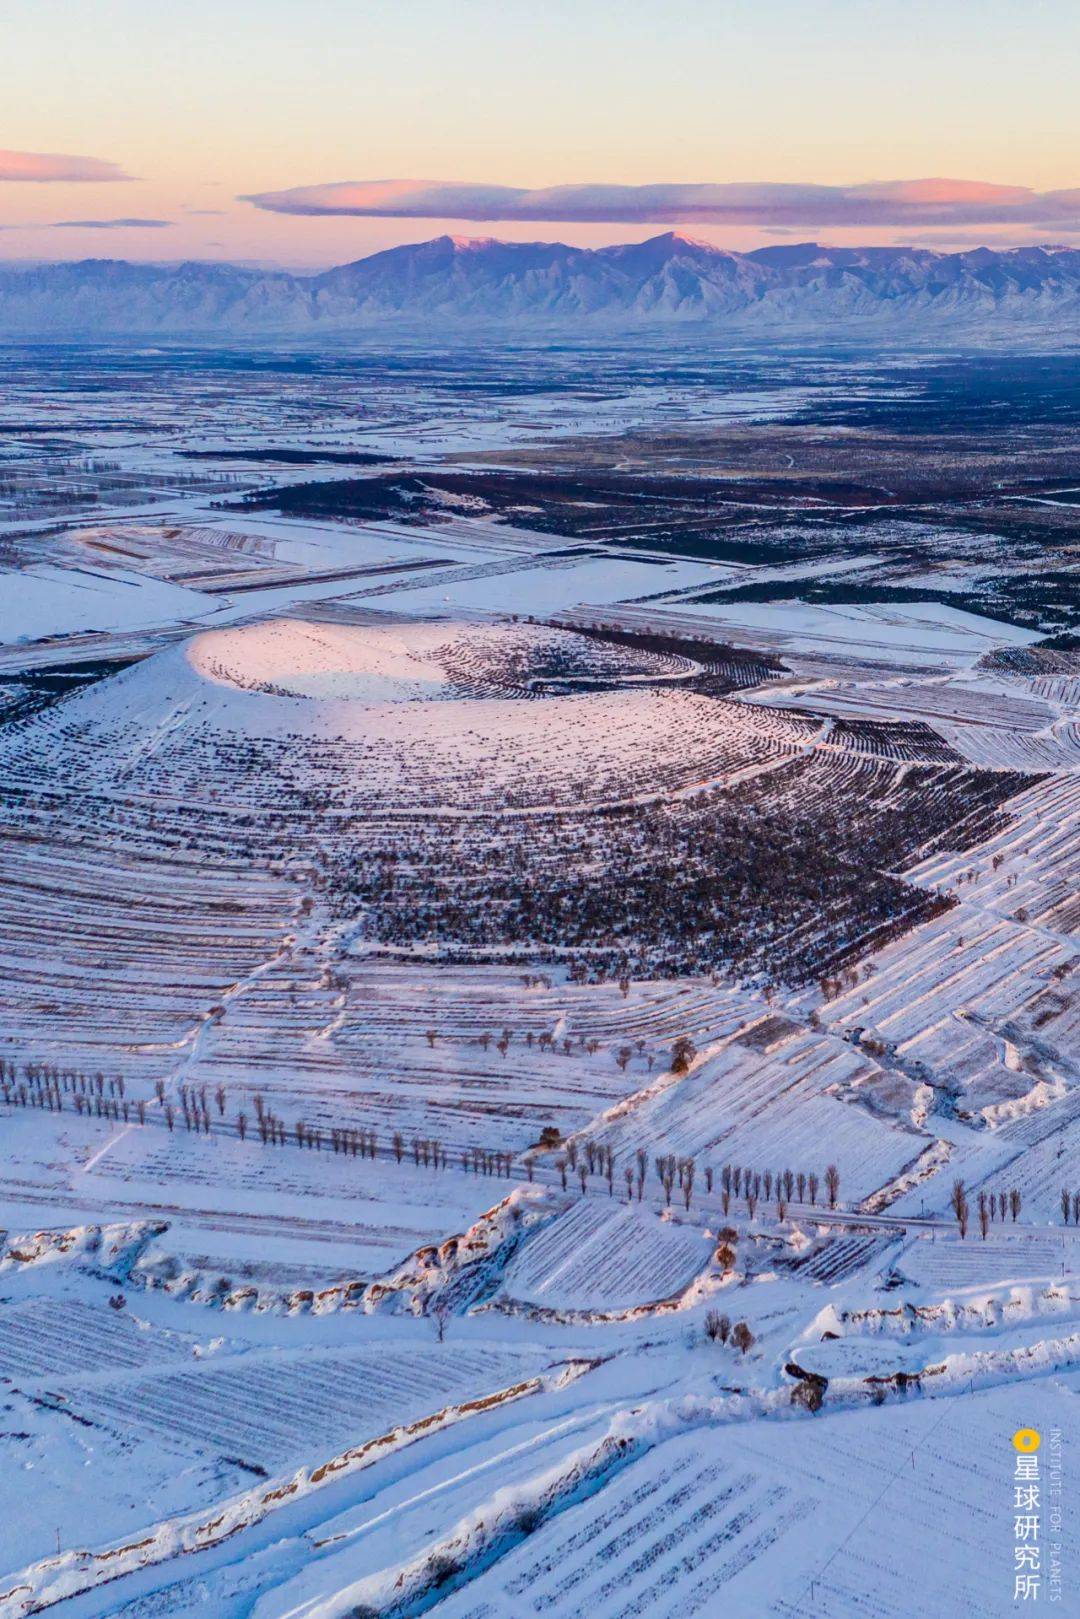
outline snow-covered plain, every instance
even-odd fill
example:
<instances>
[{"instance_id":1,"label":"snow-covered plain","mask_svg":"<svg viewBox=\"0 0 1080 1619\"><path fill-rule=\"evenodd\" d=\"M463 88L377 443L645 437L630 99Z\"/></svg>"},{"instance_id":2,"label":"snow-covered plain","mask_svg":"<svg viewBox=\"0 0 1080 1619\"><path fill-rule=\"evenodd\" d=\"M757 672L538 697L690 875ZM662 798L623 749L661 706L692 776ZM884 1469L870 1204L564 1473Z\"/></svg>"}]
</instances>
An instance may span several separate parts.
<instances>
[{"instance_id":1,"label":"snow-covered plain","mask_svg":"<svg viewBox=\"0 0 1080 1619\"><path fill-rule=\"evenodd\" d=\"M714 619L726 631L741 631L757 643L781 650L824 651L834 655L863 656L872 651L885 660L908 664L971 664L988 650L1007 645L1026 645L1038 639L1038 633L986 618L953 606L930 601L896 606L846 604L829 607L796 602L716 604L696 603L693 610Z\"/></svg>"},{"instance_id":2,"label":"snow-covered plain","mask_svg":"<svg viewBox=\"0 0 1080 1619\"><path fill-rule=\"evenodd\" d=\"M3 676L101 658L140 661L43 706L3 691L0 875L0 1613L287 1619L725 1614L785 1619L1013 1613L1013 1431L1039 1428L1044 1476L1080 1442L1080 1225L1060 1216L1061 1190L1080 1193L1080 674L985 665L994 648L1023 654L1034 633L931 600L893 608L692 600L695 591L754 573L749 564L586 552L543 532L458 512L436 525L304 522L213 508L209 499L283 474L214 464L196 489L170 478L166 452L130 434L137 490L72 518L45 511L0 583ZM801 988L715 976L577 982L552 961L446 959L430 938L375 951L359 919L323 902L323 862L357 860L361 833L510 816L544 835L545 817L607 816L774 778L777 805L797 764L823 795L897 789L912 768L1029 772L988 836L957 850L941 839L902 875L952 908ZM322 440L417 458L642 429L662 411L711 422L763 411L761 395L630 387L601 399L531 397L496 415L325 409ZM786 671L736 693L700 690L697 655L626 645L583 651L572 625L597 621L782 651ZM206 404L184 443L259 447L281 405L257 423L223 424ZM1060 1534L1067 1611L1080 1548L1071 1509ZM745 1350L706 1334L710 1314L753 1335ZM949 1207L959 1177L971 1207L964 1239ZM925 574L927 589L962 588L961 574ZM822 565L794 563L775 578L820 577ZM993 1223L979 1231L979 1193L993 1197Z\"/></svg>"},{"instance_id":3,"label":"snow-covered plain","mask_svg":"<svg viewBox=\"0 0 1080 1619\"><path fill-rule=\"evenodd\" d=\"M36 570L0 573L0 643L17 643L84 633L148 629L178 622L195 623L211 611L214 604L202 593L128 572L48 567Z\"/></svg>"}]
</instances>

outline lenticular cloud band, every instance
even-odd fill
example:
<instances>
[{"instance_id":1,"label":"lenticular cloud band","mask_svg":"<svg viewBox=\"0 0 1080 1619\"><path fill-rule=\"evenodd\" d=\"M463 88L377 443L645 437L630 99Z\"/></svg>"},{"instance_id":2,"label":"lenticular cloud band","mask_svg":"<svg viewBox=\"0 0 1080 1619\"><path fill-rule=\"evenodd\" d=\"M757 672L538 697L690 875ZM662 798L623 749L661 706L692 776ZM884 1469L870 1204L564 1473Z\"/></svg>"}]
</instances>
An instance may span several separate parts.
<instances>
[{"instance_id":1,"label":"lenticular cloud band","mask_svg":"<svg viewBox=\"0 0 1080 1619\"><path fill-rule=\"evenodd\" d=\"M587 223L689 223L738 225L847 226L1024 224L1067 228L1080 222L1080 188L1039 193L1029 188L953 179L916 179L841 186L773 183L617 185L584 184L535 189L456 181L390 180L334 182L252 194L244 198L263 210L286 214Z\"/></svg>"}]
</instances>

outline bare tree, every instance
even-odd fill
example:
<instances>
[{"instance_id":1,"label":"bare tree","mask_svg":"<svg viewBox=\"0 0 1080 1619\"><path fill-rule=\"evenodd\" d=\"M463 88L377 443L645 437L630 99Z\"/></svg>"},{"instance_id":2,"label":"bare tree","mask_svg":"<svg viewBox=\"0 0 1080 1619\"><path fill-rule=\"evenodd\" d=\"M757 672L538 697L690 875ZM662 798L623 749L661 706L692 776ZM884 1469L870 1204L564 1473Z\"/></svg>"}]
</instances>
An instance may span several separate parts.
<instances>
[{"instance_id":1,"label":"bare tree","mask_svg":"<svg viewBox=\"0 0 1080 1619\"><path fill-rule=\"evenodd\" d=\"M731 1343L741 1354L746 1355L755 1342L754 1337L746 1322L742 1321L736 1324L731 1332Z\"/></svg>"},{"instance_id":2,"label":"bare tree","mask_svg":"<svg viewBox=\"0 0 1080 1619\"><path fill-rule=\"evenodd\" d=\"M825 1183L830 1208L835 1208L839 1192L840 1180L839 1170L835 1164L830 1164L825 1170Z\"/></svg>"},{"instance_id":3,"label":"bare tree","mask_svg":"<svg viewBox=\"0 0 1080 1619\"><path fill-rule=\"evenodd\" d=\"M1021 1208L1021 1194L1018 1188L1014 1187L1009 1190L1009 1207L1012 1221L1015 1223Z\"/></svg>"},{"instance_id":4,"label":"bare tree","mask_svg":"<svg viewBox=\"0 0 1080 1619\"><path fill-rule=\"evenodd\" d=\"M704 1325L706 1335L711 1342L726 1342L730 1332L730 1322L728 1317L714 1310L709 1310L706 1315Z\"/></svg>"},{"instance_id":5,"label":"bare tree","mask_svg":"<svg viewBox=\"0 0 1080 1619\"><path fill-rule=\"evenodd\" d=\"M682 1035L675 1040L672 1051L671 1068L672 1073L681 1074L688 1071L696 1055L696 1048L689 1036Z\"/></svg>"}]
</instances>

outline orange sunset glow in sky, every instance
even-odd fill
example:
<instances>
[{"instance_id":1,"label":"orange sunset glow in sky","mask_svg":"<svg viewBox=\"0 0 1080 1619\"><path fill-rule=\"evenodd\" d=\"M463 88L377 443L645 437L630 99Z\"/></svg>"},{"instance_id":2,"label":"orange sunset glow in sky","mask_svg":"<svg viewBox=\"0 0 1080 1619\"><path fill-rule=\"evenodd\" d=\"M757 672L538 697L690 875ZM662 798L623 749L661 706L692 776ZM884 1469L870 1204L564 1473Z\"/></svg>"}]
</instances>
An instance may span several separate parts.
<instances>
[{"instance_id":1,"label":"orange sunset glow in sky","mask_svg":"<svg viewBox=\"0 0 1080 1619\"><path fill-rule=\"evenodd\" d=\"M557 238L586 245L637 239L677 224L710 241L741 250L786 239L960 246L1080 241L1080 108L1073 81L1080 48L1080 8L1063 0L1024 4L987 0L825 0L811 6L791 0L673 0L667 7L558 0L541 8L515 0L203 0L168 9L136 0L10 0L4 9L4 90L0 128L0 255L8 259L214 258L314 268L447 231L520 240Z\"/></svg>"}]
</instances>

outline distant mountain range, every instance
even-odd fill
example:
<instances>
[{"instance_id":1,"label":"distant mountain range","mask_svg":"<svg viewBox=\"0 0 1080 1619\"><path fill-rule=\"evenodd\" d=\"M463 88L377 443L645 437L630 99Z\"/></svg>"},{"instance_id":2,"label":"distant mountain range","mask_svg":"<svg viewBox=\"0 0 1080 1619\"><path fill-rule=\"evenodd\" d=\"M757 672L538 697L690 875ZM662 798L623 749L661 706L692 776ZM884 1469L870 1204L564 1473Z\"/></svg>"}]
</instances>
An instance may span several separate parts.
<instances>
[{"instance_id":1,"label":"distant mountain range","mask_svg":"<svg viewBox=\"0 0 1080 1619\"><path fill-rule=\"evenodd\" d=\"M948 253L903 247L831 248L810 244L774 246L739 255L671 231L640 243L590 250L557 243L516 243L448 237L391 249L319 274L301 275L203 261L164 266L101 259L31 266L0 264L0 338L61 337L306 335L376 329L387 322L430 327L500 323L570 325L599 330L693 323L758 337L829 335L1013 341L1032 335L1072 342L1080 338L1080 248L1040 247Z\"/></svg>"}]
</instances>

